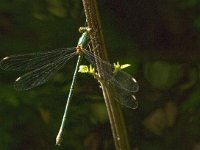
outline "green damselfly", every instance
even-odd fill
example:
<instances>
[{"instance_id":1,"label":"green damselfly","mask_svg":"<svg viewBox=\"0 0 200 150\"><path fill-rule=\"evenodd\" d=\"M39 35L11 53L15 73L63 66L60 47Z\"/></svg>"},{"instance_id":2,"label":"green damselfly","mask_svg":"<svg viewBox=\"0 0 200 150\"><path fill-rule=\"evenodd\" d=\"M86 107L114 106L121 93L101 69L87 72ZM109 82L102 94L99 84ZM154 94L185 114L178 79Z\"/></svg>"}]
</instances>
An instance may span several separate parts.
<instances>
[{"instance_id":1,"label":"green damselfly","mask_svg":"<svg viewBox=\"0 0 200 150\"><path fill-rule=\"evenodd\" d=\"M15 89L22 91L31 89L43 84L51 78L59 69L63 68L66 63L72 58L78 54L78 59L76 65L72 81L68 97L60 129L56 139L56 144L58 145L60 144L64 128L65 121L69 103L71 99L78 68L80 64L83 55L87 61L94 67L96 68L96 63L98 62L102 64L103 68L103 74L102 80L107 82L115 88L116 92L116 96L114 97L118 102L127 107L134 109L138 107L138 103L134 95L134 93L138 91L139 87L137 81L129 74L121 70L114 74L114 68L111 64L106 61L102 60L102 59L86 49L87 49L89 45L90 39L89 33L91 29L87 27L81 27L79 30L82 34L80 38L76 47L68 48L62 48L51 51L43 52L32 53L19 55L14 55L6 57L0 62L1 69L11 71L25 71L29 72L27 73L16 79L14 86L15 86Z\"/></svg>"}]
</instances>

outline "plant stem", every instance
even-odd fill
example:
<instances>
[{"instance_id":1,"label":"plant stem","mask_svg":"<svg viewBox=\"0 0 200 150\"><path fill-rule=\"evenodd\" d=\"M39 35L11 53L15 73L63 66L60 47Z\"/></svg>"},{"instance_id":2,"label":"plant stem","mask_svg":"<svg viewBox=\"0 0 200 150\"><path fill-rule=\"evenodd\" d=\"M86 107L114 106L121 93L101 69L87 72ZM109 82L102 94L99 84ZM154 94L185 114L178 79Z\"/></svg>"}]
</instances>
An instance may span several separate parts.
<instances>
[{"instance_id":1,"label":"plant stem","mask_svg":"<svg viewBox=\"0 0 200 150\"><path fill-rule=\"evenodd\" d=\"M122 112L118 103L114 100L113 101L114 94L115 94L110 86L105 82L100 82L106 106L109 118L115 145L116 150L130 150L130 148L128 140L127 133L126 129ZM105 60L109 60L108 59L104 42L100 20L96 0L82 0L86 17L87 24L92 30L90 35L93 48L94 48L94 54L98 56ZM97 70L100 76L104 76L102 72L103 68L101 64L97 60Z\"/></svg>"}]
</instances>

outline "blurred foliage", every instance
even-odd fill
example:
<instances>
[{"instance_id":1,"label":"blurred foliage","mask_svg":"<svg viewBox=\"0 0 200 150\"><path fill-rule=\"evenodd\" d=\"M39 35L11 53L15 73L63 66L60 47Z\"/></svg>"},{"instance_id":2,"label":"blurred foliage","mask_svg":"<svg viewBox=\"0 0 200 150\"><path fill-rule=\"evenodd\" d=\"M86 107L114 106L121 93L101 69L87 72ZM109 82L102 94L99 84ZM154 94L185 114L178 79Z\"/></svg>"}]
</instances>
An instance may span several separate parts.
<instances>
[{"instance_id":1,"label":"blurred foliage","mask_svg":"<svg viewBox=\"0 0 200 150\"><path fill-rule=\"evenodd\" d=\"M134 111L126 108L122 108L124 113L128 132L132 149L147 150L199 150L200 144L199 138L200 136L200 88L199 82L200 40L200 2L197 0L173 0L157 1L153 0L143 1L136 0L128 1L113 0L107 1L105 0L99 1L99 6L103 27L103 31L108 52L111 62L120 61L121 64L129 64L133 65L126 70L137 79L140 85L140 90L136 95L140 105L138 109ZM22 74L17 72L5 72L1 70L0 79L0 134L0 150L25 150L62 149L81 150L85 149L90 150L110 150L114 149L113 141L105 106L98 83L91 77L83 74L79 74L69 111L67 121L63 144L60 148L55 146L55 138L58 131L63 113L75 63L75 58L63 69L59 72L46 84L38 88L29 91L21 92L15 91L11 84L15 78ZM24 1L26 0L16 1L0 0L0 55L2 58L8 55L22 53L50 50L62 47L72 47L76 45L79 35L78 28L86 23L81 1L77 0L48 0L42 1L36 0Z\"/></svg>"}]
</instances>

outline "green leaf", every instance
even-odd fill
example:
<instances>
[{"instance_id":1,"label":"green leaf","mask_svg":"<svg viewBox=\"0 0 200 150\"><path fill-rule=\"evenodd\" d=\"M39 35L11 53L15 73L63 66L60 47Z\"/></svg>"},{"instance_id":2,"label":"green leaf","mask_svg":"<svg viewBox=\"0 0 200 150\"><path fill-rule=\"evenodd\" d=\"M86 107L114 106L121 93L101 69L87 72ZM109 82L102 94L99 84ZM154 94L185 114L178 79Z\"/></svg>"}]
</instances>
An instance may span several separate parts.
<instances>
[{"instance_id":1,"label":"green leaf","mask_svg":"<svg viewBox=\"0 0 200 150\"><path fill-rule=\"evenodd\" d=\"M120 65L120 63L118 62L116 63L112 64L114 65L115 72L119 71L120 70L124 69L132 65L128 64Z\"/></svg>"},{"instance_id":2,"label":"green leaf","mask_svg":"<svg viewBox=\"0 0 200 150\"><path fill-rule=\"evenodd\" d=\"M84 65L80 65L79 68L78 72L84 73L88 73L94 75L95 73L95 68L94 68L90 65L91 66Z\"/></svg>"},{"instance_id":3,"label":"green leaf","mask_svg":"<svg viewBox=\"0 0 200 150\"><path fill-rule=\"evenodd\" d=\"M83 73L88 73L89 71L89 69L87 65L80 65L79 68L78 72Z\"/></svg>"},{"instance_id":4,"label":"green leaf","mask_svg":"<svg viewBox=\"0 0 200 150\"><path fill-rule=\"evenodd\" d=\"M124 64L123 66L122 64L120 68L123 69L124 69L131 66L131 64Z\"/></svg>"},{"instance_id":5,"label":"green leaf","mask_svg":"<svg viewBox=\"0 0 200 150\"><path fill-rule=\"evenodd\" d=\"M90 64L89 69L89 73L93 75L95 74L95 68L93 68Z\"/></svg>"}]
</instances>

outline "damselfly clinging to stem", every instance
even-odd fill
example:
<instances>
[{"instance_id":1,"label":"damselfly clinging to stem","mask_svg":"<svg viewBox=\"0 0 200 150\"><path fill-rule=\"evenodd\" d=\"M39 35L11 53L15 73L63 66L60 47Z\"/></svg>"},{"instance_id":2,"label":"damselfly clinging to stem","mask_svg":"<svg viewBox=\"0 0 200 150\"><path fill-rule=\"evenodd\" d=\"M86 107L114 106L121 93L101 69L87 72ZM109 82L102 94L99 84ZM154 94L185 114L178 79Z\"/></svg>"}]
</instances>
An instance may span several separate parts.
<instances>
[{"instance_id":1,"label":"damselfly clinging to stem","mask_svg":"<svg viewBox=\"0 0 200 150\"><path fill-rule=\"evenodd\" d=\"M14 55L6 57L0 62L0 67L5 70L24 71L29 72L16 79L15 84L15 88L22 91L24 90L28 90L43 84L59 70L59 69L63 68L66 63L72 58L78 54L78 58L73 77L68 97L63 117L61 126L58 134L56 139L56 143L58 146L61 142L63 132L66 119L67 110L68 110L69 103L71 99L78 68L81 61L83 55L91 65L96 68L96 62L101 63L103 67L103 75L102 80L108 83L114 87L116 92L116 96L114 98L120 103L125 106L133 109L137 108L138 104L136 99L134 93L138 91L139 87L135 79L130 75L120 69L117 73L113 73L115 68L111 64L90 52L90 51L86 50L89 44L90 40L89 31L90 33L91 29L87 27L81 27L79 30L82 34L80 38L76 47L68 48L62 48L51 51L45 52L41 52L33 53L18 55Z\"/></svg>"}]
</instances>

